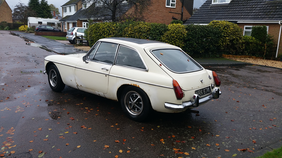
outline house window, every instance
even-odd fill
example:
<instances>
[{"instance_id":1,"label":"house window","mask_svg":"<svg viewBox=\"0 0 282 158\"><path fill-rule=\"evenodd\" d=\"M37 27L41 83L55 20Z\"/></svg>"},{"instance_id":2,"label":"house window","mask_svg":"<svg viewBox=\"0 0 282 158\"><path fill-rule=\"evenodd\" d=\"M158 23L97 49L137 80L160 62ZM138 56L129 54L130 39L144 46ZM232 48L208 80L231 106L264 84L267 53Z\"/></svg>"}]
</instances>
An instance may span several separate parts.
<instances>
[{"instance_id":1,"label":"house window","mask_svg":"<svg viewBox=\"0 0 282 158\"><path fill-rule=\"evenodd\" d=\"M226 3L230 3L231 0L213 0L212 3L213 4L217 4Z\"/></svg>"},{"instance_id":2,"label":"house window","mask_svg":"<svg viewBox=\"0 0 282 158\"><path fill-rule=\"evenodd\" d=\"M166 0L166 7L168 7L175 8L176 6L176 0Z\"/></svg>"},{"instance_id":3,"label":"house window","mask_svg":"<svg viewBox=\"0 0 282 158\"><path fill-rule=\"evenodd\" d=\"M67 7L64 7L64 11L66 14L67 10Z\"/></svg>"},{"instance_id":4,"label":"house window","mask_svg":"<svg viewBox=\"0 0 282 158\"><path fill-rule=\"evenodd\" d=\"M254 26L244 26L244 29L243 36L251 36L252 31L252 27ZM266 26L267 28L267 32L268 34L269 26Z\"/></svg>"},{"instance_id":5,"label":"house window","mask_svg":"<svg viewBox=\"0 0 282 158\"><path fill-rule=\"evenodd\" d=\"M88 28L88 22L83 22L82 25L84 28Z\"/></svg>"},{"instance_id":6,"label":"house window","mask_svg":"<svg viewBox=\"0 0 282 158\"><path fill-rule=\"evenodd\" d=\"M41 25L43 23L41 21L37 21L39 22L37 23Z\"/></svg>"},{"instance_id":7,"label":"house window","mask_svg":"<svg viewBox=\"0 0 282 158\"><path fill-rule=\"evenodd\" d=\"M69 12L71 12L71 6L69 6Z\"/></svg>"}]
</instances>

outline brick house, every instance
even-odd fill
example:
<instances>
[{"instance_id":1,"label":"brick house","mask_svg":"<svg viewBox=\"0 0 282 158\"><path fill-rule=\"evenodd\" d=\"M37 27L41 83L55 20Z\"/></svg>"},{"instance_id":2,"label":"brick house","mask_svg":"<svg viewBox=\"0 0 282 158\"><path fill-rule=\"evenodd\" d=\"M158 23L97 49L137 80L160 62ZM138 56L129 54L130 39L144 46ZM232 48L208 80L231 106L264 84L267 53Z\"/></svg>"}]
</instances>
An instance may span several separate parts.
<instances>
[{"instance_id":1,"label":"brick house","mask_svg":"<svg viewBox=\"0 0 282 158\"><path fill-rule=\"evenodd\" d=\"M0 22L5 21L8 23L13 23L12 16L12 11L11 9L5 0L0 0L0 16L1 14L0 18Z\"/></svg>"},{"instance_id":2,"label":"brick house","mask_svg":"<svg viewBox=\"0 0 282 158\"><path fill-rule=\"evenodd\" d=\"M185 24L201 24L205 25L214 20L224 20L236 23L243 31L243 35L251 35L252 27L258 25L262 26L263 25L267 27L268 34L273 37L274 41L277 45L276 52L276 58L278 55L282 55L282 0L247 0L249 1L243 0L207 0L200 8Z\"/></svg>"},{"instance_id":3,"label":"brick house","mask_svg":"<svg viewBox=\"0 0 282 158\"><path fill-rule=\"evenodd\" d=\"M177 19L181 20L181 16L183 21L189 19L193 12L193 0L185 0L185 4L182 4L182 0L151 0L151 4L147 7L142 16L143 21L148 22L169 24L173 19ZM71 0L73 3L68 2L62 6L65 12L64 7L69 7L70 5L77 6L77 12L71 15L69 13L66 17L63 13L63 17L60 21L65 24L65 28L61 30L66 31L74 26L81 27L88 27L88 20L90 19L96 22L100 22L111 21L111 13L109 9L104 9L102 2L96 1L97 2L91 1L86 1L82 0L80 1L76 0ZM119 5L116 18L120 18L129 16L134 15L135 9L133 6L126 1L125 1ZM181 11L183 7L183 12Z\"/></svg>"}]
</instances>

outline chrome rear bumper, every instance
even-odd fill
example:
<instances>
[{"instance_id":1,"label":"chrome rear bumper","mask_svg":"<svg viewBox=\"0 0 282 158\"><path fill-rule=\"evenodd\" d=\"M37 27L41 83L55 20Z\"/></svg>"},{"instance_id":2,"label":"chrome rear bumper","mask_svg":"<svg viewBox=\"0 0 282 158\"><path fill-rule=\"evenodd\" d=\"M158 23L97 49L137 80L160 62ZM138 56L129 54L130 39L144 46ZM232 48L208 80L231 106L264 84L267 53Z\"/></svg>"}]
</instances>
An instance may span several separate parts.
<instances>
[{"instance_id":1,"label":"chrome rear bumper","mask_svg":"<svg viewBox=\"0 0 282 158\"><path fill-rule=\"evenodd\" d=\"M216 99L220 97L218 96L221 95L221 92L219 88L217 87L215 87L210 95L209 95L205 97L201 98L196 94L194 94L191 100L187 102L185 102L182 104L177 104L165 103L165 108L179 110L181 110L191 106L196 107L203 103L204 103L212 99Z\"/></svg>"}]
</instances>

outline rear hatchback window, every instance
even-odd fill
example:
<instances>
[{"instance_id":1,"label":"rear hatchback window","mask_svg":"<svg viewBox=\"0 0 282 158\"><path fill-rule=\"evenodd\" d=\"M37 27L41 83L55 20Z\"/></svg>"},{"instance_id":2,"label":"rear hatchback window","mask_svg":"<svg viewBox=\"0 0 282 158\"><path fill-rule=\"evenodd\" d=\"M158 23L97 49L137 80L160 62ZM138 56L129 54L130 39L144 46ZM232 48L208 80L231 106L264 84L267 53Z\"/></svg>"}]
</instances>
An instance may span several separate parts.
<instances>
[{"instance_id":1,"label":"rear hatchback window","mask_svg":"<svg viewBox=\"0 0 282 158\"><path fill-rule=\"evenodd\" d=\"M178 73L182 73L198 71L202 70L202 67L198 64L196 62L183 52L179 50L175 49L160 49L156 50L153 50L152 52L155 57L165 66L172 71Z\"/></svg>"},{"instance_id":2,"label":"rear hatchback window","mask_svg":"<svg viewBox=\"0 0 282 158\"><path fill-rule=\"evenodd\" d=\"M76 28L72 28L67 31L70 32L71 32Z\"/></svg>"}]
</instances>

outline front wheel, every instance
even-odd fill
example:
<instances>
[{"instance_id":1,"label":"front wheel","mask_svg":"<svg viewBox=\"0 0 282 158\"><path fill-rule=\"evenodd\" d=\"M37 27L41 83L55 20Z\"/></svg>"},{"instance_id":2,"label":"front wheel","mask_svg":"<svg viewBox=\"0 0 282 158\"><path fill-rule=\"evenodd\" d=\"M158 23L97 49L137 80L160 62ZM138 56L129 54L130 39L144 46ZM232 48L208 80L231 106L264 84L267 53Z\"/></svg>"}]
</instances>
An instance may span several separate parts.
<instances>
[{"instance_id":1,"label":"front wheel","mask_svg":"<svg viewBox=\"0 0 282 158\"><path fill-rule=\"evenodd\" d=\"M56 92L60 92L64 89L65 85L62 80L59 72L56 66L55 65L51 65L49 69L48 70L48 81L50 86L52 90Z\"/></svg>"},{"instance_id":2,"label":"front wheel","mask_svg":"<svg viewBox=\"0 0 282 158\"><path fill-rule=\"evenodd\" d=\"M143 92L140 88L134 87L127 87L123 92L120 102L121 102L122 110L126 113L128 117L136 121L143 121L149 118L150 113L151 115L152 110L151 105L149 99L144 91Z\"/></svg>"}]
</instances>

